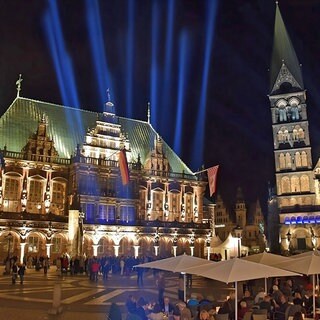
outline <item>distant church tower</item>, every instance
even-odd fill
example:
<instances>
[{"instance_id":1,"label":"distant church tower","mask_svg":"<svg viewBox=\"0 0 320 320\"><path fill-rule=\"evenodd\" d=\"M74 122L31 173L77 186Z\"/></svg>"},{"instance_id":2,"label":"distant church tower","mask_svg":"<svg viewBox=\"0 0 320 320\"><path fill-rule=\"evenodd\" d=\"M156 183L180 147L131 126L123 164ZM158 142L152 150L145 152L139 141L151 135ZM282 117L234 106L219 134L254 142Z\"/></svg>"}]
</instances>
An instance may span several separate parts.
<instances>
[{"instance_id":1,"label":"distant church tower","mask_svg":"<svg viewBox=\"0 0 320 320\"><path fill-rule=\"evenodd\" d=\"M236 219L236 223L239 227L243 228L247 225L247 221L246 217L247 215L247 211L243 195L241 188L239 188L237 189L236 200L235 209Z\"/></svg>"},{"instance_id":2,"label":"distant church tower","mask_svg":"<svg viewBox=\"0 0 320 320\"><path fill-rule=\"evenodd\" d=\"M297 219L303 220L302 213L309 210L315 203L315 191L313 177L313 173L312 156L309 135L306 99L306 93L304 87L300 65L284 24L279 8L277 3L276 10L274 42L271 71L271 92L269 96L271 108L274 149L276 184L276 193L279 212L279 221L281 225L280 236L280 240L284 249L289 250L291 235L286 237L287 232L290 233L286 225L290 224L291 218L296 224ZM296 244L298 247L298 237L302 238L308 235L301 233L296 235ZM274 226L268 226L273 230Z\"/></svg>"}]
</instances>

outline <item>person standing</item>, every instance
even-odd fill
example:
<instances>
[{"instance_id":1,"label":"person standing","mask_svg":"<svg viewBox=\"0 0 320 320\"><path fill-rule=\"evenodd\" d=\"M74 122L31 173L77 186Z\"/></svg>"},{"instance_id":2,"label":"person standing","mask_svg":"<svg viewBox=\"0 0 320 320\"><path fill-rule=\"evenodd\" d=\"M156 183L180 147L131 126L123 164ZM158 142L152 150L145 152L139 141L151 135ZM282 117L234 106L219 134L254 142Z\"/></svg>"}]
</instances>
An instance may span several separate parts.
<instances>
[{"instance_id":1,"label":"person standing","mask_svg":"<svg viewBox=\"0 0 320 320\"><path fill-rule=\"evenodd\" d=\"M26 268L24 263L23 263L19 266L18 273L20 280L20 284L23 284L25 272Z\"/></svg>"},{"instance_id":2,"label":"person standing","mask_svg":"<svg viewBox=\"0 0 320 320\"><path fill-rule=\"evenodd\" d=\"M165 281L164 276L162 272L159 272L156 282L156 284L158 291L158 301L160 305L163 305L164 301L163 302L165 287Z\"/></svg>"},{"instance_id":3,"label":"person standing","mask_svg":"<svg viewBox=\"0 0 320 320\"><path fill-rule=\"evenodd\" d=\"M178 298L180 301L184 301L184 275L182 274L179 275L178 286Z\"/></svg>"},{"instance_id":4,"label":"person standing","mask_svg":"<svg viewBox=\"0 0 320 320\"><path fill-rule=\"evenodd\" d=\"M137 270L137 283L138 287L143 287L143 278L144 268L136 268Z\"/></svg>"},{"instance_id":5,"label":"person standing","mask_svg":"<svg viewBox=\"0 0 320 320\"><path fill-rule=\"evenodd\" d=\"M48 265L48 258L47 256L43 258L43 262L42 262L44 273L44 275L47 275Z\"/></svg>"},{"instance_id":6,"label":"person standing","mask_svg":"<svg viewBox=\"0 0 320 320\"><path fill-rule=\"evenodd\" d=\"M12 268L12 284L15 284L16 282L16 280L18 272L18 268L16 262L14 262Z\"/></svg>"}]
</instances>

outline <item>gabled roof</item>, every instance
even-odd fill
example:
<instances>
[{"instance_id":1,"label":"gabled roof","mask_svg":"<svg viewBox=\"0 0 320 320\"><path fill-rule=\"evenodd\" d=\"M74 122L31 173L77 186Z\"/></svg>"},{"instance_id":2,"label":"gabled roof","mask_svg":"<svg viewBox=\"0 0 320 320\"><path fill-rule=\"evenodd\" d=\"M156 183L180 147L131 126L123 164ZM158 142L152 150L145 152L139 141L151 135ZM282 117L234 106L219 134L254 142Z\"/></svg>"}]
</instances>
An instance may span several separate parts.
<instances>
[{"instance_id":1,"label":"gabled roof","mask_svg":"<svg viewBox=\"0 0 320 320\"><path fill-rule=\"evenodd\" d=\"M292 86L296 89L304 90L302 74L300 65L285 25L282 18L281 13L278 4L276 6L276 11L274 33L274 38L272 58L271 65L271 94L276 94L280 86L279 77L284 81L287 80L281 75L290 73L295 82ZM282 69L286 67L286 70Z\"/></svg>"},{"instance_id":2,"label":"gabled roof","mask_svg":"<svg viewBox=\"0 0 320 320\"><path fill-rule=\"evenodd\" d=\"M8 151L20 152L27 142L29 136L36 131L37 127L43 116L45 116L48 122L48 134L54 141L56 150L61 158L70 158L75 152L77 144L82 145L84 142L84 136L88 128L93 128L96 124L96 120L103 120L103 114L95 112L68 107L34 100L20 97L17 97L0 119L0 148L7 146ZM119 123L120 123L124 134L128 137L131 147L133 160L137 160L139 153L141 158L141 162L144 163L150 150L154 148L154 139L158 134L148 122L119 117ZM194 174L164 141L163 146L164 152L169 161L173 172L179 173Z\"/></svg>"}]
</instances>

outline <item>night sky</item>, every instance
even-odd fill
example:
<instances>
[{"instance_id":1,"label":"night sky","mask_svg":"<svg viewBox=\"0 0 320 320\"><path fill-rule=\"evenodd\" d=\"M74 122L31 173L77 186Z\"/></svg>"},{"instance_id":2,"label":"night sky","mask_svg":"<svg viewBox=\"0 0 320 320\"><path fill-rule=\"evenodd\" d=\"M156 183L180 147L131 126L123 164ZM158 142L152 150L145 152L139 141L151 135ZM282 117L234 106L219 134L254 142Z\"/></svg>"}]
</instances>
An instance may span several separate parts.
<instances>
[{"instance_id":1,"label":"night sky","mask_svg":"<svg viewBox=\"0 0 320 320\"><path fill-rule=\"evenodd\" d=\"M105 91L109 87L117 115L146 120L147 102L151 101L151 123L168 144L175 150L192 171L196 171L203 163L206 168L219 163L218 191L229 204L234 200L236 187L241 186L246 200L252 201L259 197L261 202L266 202L268 181L274 182L274 163L270 108L267 95L270 91L269 71L271 60L274 26L275 2L271 0L225 0L221 1L187 0L164 0L160 1L144 0L111 0L97 1L66 0L57 2L57 14L51 23L60 26L65 56L60 57L61 62L68 60L72 67L65 75L64 83L73 77L78 106L69 101L68 105L94 111L102 111L106 96L102 98L101 87ZM21 72L23 80L21 96L58 104L67 104L61 91L47 31L48 20L54 6L52 2L41 0L0 0L0 114L4 113L17 94L15 83ZM279 6L302 68L307 97L308 113L314 165L319 154L320 118L319 98L320 86L320 0L279 0ZM104 50L104 56L94 60L92 55L93 37L88 32L87 16L89 3L97 5L101 27L100 43ZM170 3L174 9L172 31L167 33ZM207 85L205 89L203 80L206 56L208 64ZM200 119L199 105L205 100L204 118ZM167 54L168 33L172 36L171 51ZM91 22L96 23L98 19L91 16ZM212 25L208 24L211 11ZM208 46L211 40L211 51Z\"/></svg>"}]
</instances>

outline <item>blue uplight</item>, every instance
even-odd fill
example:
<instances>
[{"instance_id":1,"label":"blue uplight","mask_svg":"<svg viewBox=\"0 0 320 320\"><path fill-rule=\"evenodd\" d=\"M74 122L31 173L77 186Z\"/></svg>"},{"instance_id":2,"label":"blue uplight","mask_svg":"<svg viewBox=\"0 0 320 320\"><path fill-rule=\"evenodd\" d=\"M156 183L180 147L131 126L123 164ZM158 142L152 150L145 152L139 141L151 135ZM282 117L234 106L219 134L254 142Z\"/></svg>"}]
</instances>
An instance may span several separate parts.
<instances>
[{"instance_id":1,"label":"blue uplight","mask_svg":"<svg viewBox=\"0 0 320 320\"><path fill-rule=\"evenodd\" d=\"M151 109L152 114L151 118L153 123L156 128L157 124L158 100L158 54L159 32L159 6L157 1L154 1L152 5L152 16L151 39L151 67L150 80L151 94L150 92L152 111Z\"/></svg>"},{"instance_id":2,"label":"blue uplight","mask_svg":"<svg viewBox=\"0 0 320 320\"><path fill-rule=\"evenodd\" d=\"M135 21L134 16L134 0L128 0L128 20L127 43L127 49L126 61L127 65L126 90L126 111L128 117L132 119L133 113L133 72L134 50L134 30L135 26L134 21Z\"/></svg>"},{"instance_id":3,"label":"blue uplight","mask_svg":"<svg viewBox=\"0 0 320 320\"><path fill-rule=\"evenodd\" d=\"M217 1L207 0L207 6L208 4L205 29L206 35L206 41L202 79L200 98L198 111L198 115L196 125L196 131L193 142L194 150L198 150L194 153L192 159L192 163L194 167L200 167L202 164L204 145L203 143L204 139L205 118L207 99L208 81L209 75L210 65L212 46L214 33L216 13L217 9Z\"/></svg>"},{"instance_id":4,"label":"blue uplight","mask_svg":"<svg viewBox=\"0 0 320 320\"><path fill-rule=\"evenodd\" d=\"M44 18L44 25L48 43L55 68L56 73L58 80L59 87L63 102L64 105L68 106L79 107L79 103L74 73L72 63L70 56L65 47L63 34L60 20L59 13L56 1L50 0L48 2L49 6L45 13Z\"/></svg>"},{"instance_id":5,"label":"blue uplight","mask_svg":"<svg viewBox=\"0 0 320 320\"><path fill-rule=\"evenodd\" d=\"M181 152L181 146L182 130L184 101L186 89L186 84L188 77L187 71L188 71L187 65L189 65L190 51L188 47L189 40L188 37L188 33L184 30L181 34L180 38L179 47L179 70L178 75L179 73L178 93L177 110L175 131L174 140L174 149L178 156Z\"/></svg>"},{"instance_id":6,"label":"blue uplight","mask_svg":"<svg viewBox=\"0 0 320 320\"><path fill-rule=\"evenodd\" d=\"M163 94L161 98L161 108L162 110L169 106L171 102L171 97L170 93L172 81L172 62L173 40L173 33L174 19L175 5L175 1L168 0L167 5L168 3L167 14L166 34L165 51L165 60L164 73L164 77L163 86L164 84ZM167 112L161 112L161 124L165 124L167 120ZM161 126L164 127L166 126Z\"/></svg>"},{"instance_id":7,"label":"blue uplight","mask_svg":"<svg viewBox=\"0 0 320 320\"><path fill-rule=\"evenodd\" d=\"M86 0L86 17L87 25L91 47L92 58L96 74L99 91L99 97L101 106L105 104L106 98L106 89L110 88L111 92L114 92L112 84L112 80L108 66L105 50L103 35L101 24L100 12L98 0Z\"/></svg>"}]
</instances>

